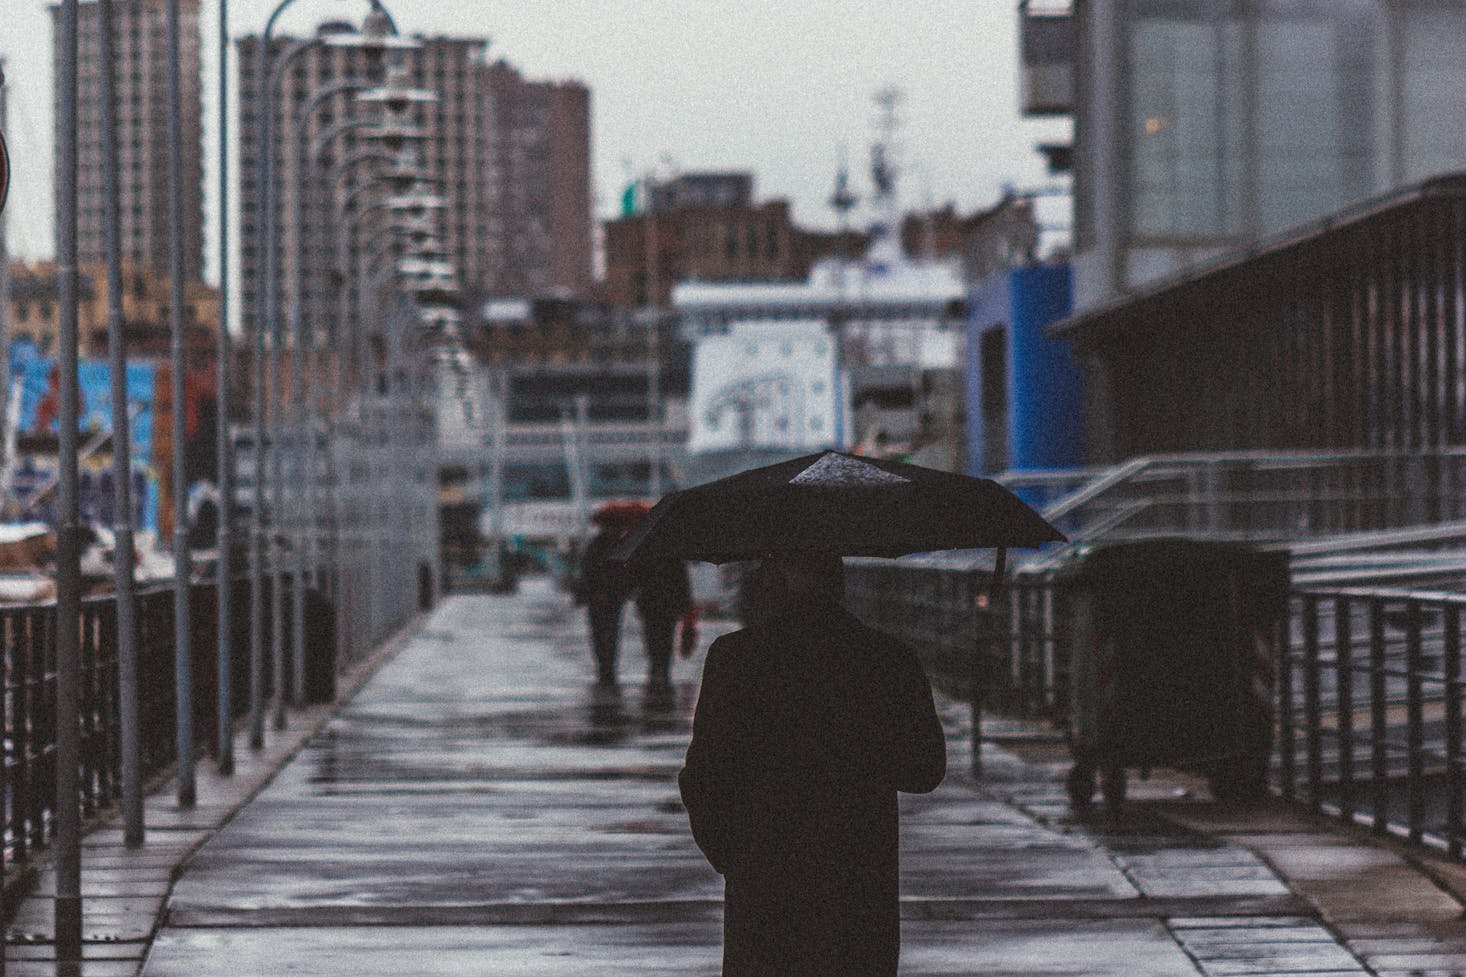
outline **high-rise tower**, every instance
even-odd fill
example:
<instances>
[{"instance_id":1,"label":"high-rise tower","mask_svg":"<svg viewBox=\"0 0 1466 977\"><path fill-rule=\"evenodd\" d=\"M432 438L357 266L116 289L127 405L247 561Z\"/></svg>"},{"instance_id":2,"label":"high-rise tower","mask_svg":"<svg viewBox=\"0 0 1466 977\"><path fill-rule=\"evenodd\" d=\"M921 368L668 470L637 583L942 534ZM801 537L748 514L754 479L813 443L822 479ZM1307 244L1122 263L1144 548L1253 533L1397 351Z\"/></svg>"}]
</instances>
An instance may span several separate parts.
<instances>
[{"instance_id":1,"label":"high-rise tower","mask_svg":"<svg viewBox=\"0 0 1466 977\"><path fill-rule=\"evenodd\" d=\"M117 142L119 151L118 185L123 262L166 279L169 267L165 0L114 0L114 32ZM183 265L185 283L201 279L203 261L202 116L200 37L199 28L200 0L179 0L180 38ZM100 101L96 96L79 99L77 125L78 262L83 265L105 261L102 197L102 138ZM83 93L100 92L99 9L95 0L78 5L80 89ZM60 7L52 6L53 22Z\"/></svg>"}]
</instances>

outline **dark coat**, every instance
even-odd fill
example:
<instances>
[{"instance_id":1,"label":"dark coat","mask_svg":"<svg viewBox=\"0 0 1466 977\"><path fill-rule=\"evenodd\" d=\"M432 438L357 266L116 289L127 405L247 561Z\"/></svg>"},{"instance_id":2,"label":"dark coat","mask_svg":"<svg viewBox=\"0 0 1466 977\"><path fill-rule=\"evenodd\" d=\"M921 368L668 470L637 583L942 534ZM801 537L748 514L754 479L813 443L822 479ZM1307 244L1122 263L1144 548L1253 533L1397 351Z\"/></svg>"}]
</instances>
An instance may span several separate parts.
<instances>
[{"instance_id":1,"label":"dark coat","mask_svg":"<svg viewBox=\"0 0 1466 977\"><path fill-rule=\"evenodd\" d=\"M899 867L897 791L932 791L945 775L945 741L925 675L912 652L892 638L868 628L830 600L767 623L720 637L708 651L687 759L678 781L696 841L714 868L725 876L724 977L895 977L899 953Z\"/></svg>"},{"instance_id":2,"label":"dark coat","mask_svg":"<svg viewBox=\"0 0 1466 977\"><path fill-rule=\"evenodd\" d=\"M692 599L689 576L685 563L679 560L665 560L637 570L634 580L636 590L634 599L639 612L643 618L675 619L681 617L692 604Z\"/></svg>"},{"instance_id":3,"label":"dark coat","mask_svg":"<svg viewBox=\"0 0 1466 977\"><path fill-rule=\"evenodd\" d=\"M606 559L619 543L624 534L617 531L602 529L587 544L580 557L579 574L575 589L576 600L585 604L614 605L624 602L629 595L629 586L624 568L620 565L607 563Z\"/></svg>"}]
</instances>

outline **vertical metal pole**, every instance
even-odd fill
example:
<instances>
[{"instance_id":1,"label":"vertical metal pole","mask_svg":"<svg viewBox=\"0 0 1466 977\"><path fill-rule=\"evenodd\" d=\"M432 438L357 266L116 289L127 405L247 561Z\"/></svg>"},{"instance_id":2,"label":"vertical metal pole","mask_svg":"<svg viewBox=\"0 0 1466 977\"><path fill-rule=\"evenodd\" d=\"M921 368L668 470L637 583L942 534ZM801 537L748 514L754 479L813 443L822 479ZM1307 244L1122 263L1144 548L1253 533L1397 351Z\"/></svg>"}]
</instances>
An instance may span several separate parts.
<instances>
[{"instance_id":1,"label":"vertical metal pole","mask_svg":"<svg viewBox=\"0 0 1466 977\"><path fill-rule=\"evenodd\" d=\"M7 420L10 415L10 382L9 361L10 339L8 315L10 287L6 222L3 212L0 212L0 465L8 470L14 460L4 454L9 450L4 433L8 429ZM0 132L4 131L7 121L7 88L5 76L5 60L0 57Z\"/></svg>"},{"instance_id":2,"label":"vertical metal pole","mask_svg":"<svg viewBox=\"0 0 1466 977\"><path fill-rule=\"evenodd\" d=\"M1323 769L1320 686L1321 657L1319 643L1318 598L1308 594L1302 599L1303 668L1302 672L1304 732L1309 806L1316 808L1320 806L1322 799Z\"/></svg>"},{"instance_id":3,"label":"vertical metal pole","mask_svg":"<svg viewBox=\"0 0 1466 977\"><path fill-rule=\"evenodd\" d=\"M1462 708L1461 655L1461 606L1453 601L1445 607L1443 661L1445 708L1444 736L1447 849L1449 856L1459 858L1462 852Z\"/></svg>"},{"instance_id":4,"label":"vertical metal pole","mask_svg":"<svg viewBox=\"0 0 1466 977\"><path fill-rule=\"evenodd\" d=\"M351 656L349 626L354 619L351 603L357 595L354 524L355 510L354 482L355 451L346 450L349 440L355 442L359 423L348 432L348 420L345 408L354 364L351 348L356 333L353 329L348 336L350 304L344 242L338 247L338 325L334 342L336 373L336 402L331 409L336 422L332 427L336 436L328 447L334 461L333 500L336 586L334 594L336 634L333 675L339 674ZM342 227L338 241L345 242L347 227Z\"/></svg>"},{"instance_id":5,"label":"vertical metal pole","mask_svg":"<svg viewBox=\"0 0 1466 977\"><path fill-rule=\"evenodd\" d=\"M274 94L271 82L269 48L275 22L294 0L281 0L269 17L258 40L255 63L255 94L258 102L257 209L256 213L257 253L265 256L257 283L254 323L254 367L255 409L251 527L250 748L258 750L264 745L264 645L265 619L264 590L268 569L267 524L265 511L266 429L269 381L266 371L266 334L274 296L272 276L273 222L274 201L270 189L273 184L273 122Z\"/></svg>"},{"instance_id":6,"label":"vertical metal pole","mask_svg":"<svg viewBox=\"0 0 1466 977\"><path fill-rule=\"evenodd\" d=\"M59 60L57 202L59 424L56 598L56 732L55 817L56 893L54 909L55 954L59 961L80 961L82 946L82 923L79 772L80 601L77 427L78 413L77 170L78 0L61 0L57 51Z\"/></svg>"},{"instance_id":7,"label":"vertical metal pole","mask_svg":"<svg viewBox=\"0 0 1466 977\"><path fill-rule=\"evenodd\" d=\"M280 547L284 501L283 455L286 431L283 423L284 387L283 362L280 353L282 335L273 311L270 316L270 334L269 371L272 377L272 390L270 474L271 485L270 526L273 537L270 548L273 555L271 579L271 669L272 679L271 702L272 725L277 731L286 729L285 686L284 603L285 599L284 556ZM267 293L271 296L270 307L274 306L276 265L272 258L267 258ZM272 225L266 254L274 253L274 229ZM266 189L274 212L274 195L272 187Z\"/></svg>"},{"instance_id":8,"label":"vertical metal pole","mask_svg":"<svg viewBox=\"0 0 1466 977\"><path fill-rule=\"evenodd\" d=\"M264 482L266 429L265 412L267 402L265 284L263 271L256 283L253 331L254 411L250 553L251 577L250 678L250 747L258 751L264 745L263 694L265 608L264 591L267 578L265 540L266 531ZM257 210L255 225L258 233L256 255L263 254L267 226L268 201L264 189L272 180L270 143L272 99L268 90L268 52L272 19L257 42L255 72L255 92L258 105Z\"/></svg>"},{"instance_id":9,"label":"vertical metal pole","mask_svg":"<svg viewBox=\"0 0 1466 977\"><path fill-rule=\"evenodd\" d=\"M365 285L367 274L364 247L358 249L356 280L356 297L360 396L359 401L361 464L365 479L360 485L358 504L358 536L361 572L360 599L356 621L354 648L359 651L370 646L375 641L377 604L376 569L376 544L373 521L376 484L376 405L377 383L372 329L368 322L369 311Z\"/></svg>"},{"instance_id":10,"label":"vertical metal pole","mask_svg":"<svg viewBox=\"0 0 1466 977\"><path fill-rule=\"evenodd\" d=\"M1278 623L1278 668L1277 697L1279 774L1282 797L1287 800L1294 800L1296 796L1296 732L1294 690L1294 657L1290 624L1286 620Z\"/></svg>"},{"instance_id":11,"label":"vertical metal pole","mask_svg":"<svg viewBox=\"0 0 1466 977\"><path fill-rule=\"evenodd\" d=\"M291 374L292 424L294 490L290 505L294 515L294 570L292 575L291 628L291 700L296 706L305 702L304 615L305 584L310 513L305 494L312 475L306 464L304 397L307 351L301 306L297 295L292 309L291 322L294 351ZM302 190L297 185L296 194Z\"/></svg>"},{"instance_id":12,"label":"vertical metal pole","mask_svg":"<svg viewBox=\"0 0 1466 977\"><path fill-rule=\"evenodd\" d=\"M658 232L654 199L655 185L649 174L645 179L646 205L644 216L646 253L647 311L649 324L648 347L648 421L652 443L648 458L649 468L648 492L651 498L656 499L661 495L662 439L662 419L660 363L661 355L660 345L659 258Z\"/></svg>"},{"instance_id":13,"label":"vertical metal pole","mask_svg":"<svg viewBox=\"0 0 1466 977\"><path fill-rule=\"evenodd\" d=\"M113 440L114 513L114 579L116 607L122 802L125 845L139 847L144 841L144 820L139 761L139 700L134 583L134 523L130 429L123 303L120 221L118 198L118 158L115 109L115 67L112 0L99 0L99 17L104 228L107 271L107 318Z\"/></svg>"},{"instance_id":14,"label":"vertical metal pole","mask_svg":"<svg viewBox=\"0 0 1466 977\"><path fill-rule=\"evenodd\" d=\"M217 454L219 497L217 537L217 687L218 691L217 738L218 772L230 777L234 772L232 661L233 657L233 588L235 491L230 401L232 343L229 336L230 298L228 108L228 57L229 43L228 0L219 0L218 39L219 221L219 257L217 371Z\"/></svg>"},{"instance_id":15,"label":"vertical metal pole","mask_svg":"<svg viewBox=\"0 0 1466 977\"><path fill-rule=\"evenodd\" d=\"M10 347L8 313L10 289L9 284L6 224L3 208L0 208L0 494L5 493L12 462L8 436L10 409ZM5 66L5 59L0 56L0 132L4 132L7 116ZM0 763L0 792L9 797L12 791L10 773ZM8 916L8 908L0 894L0 917ZM0 849L0 876L5 873L5 852ZM0 976L5 973L3 957L0 957ZM18 747L18 741L12 744L13 749Z\"/></svg>"},{"instance_id":16,"label":"vertical metal pole","mask_svg":"<svg viewBox=\"0 0 1466 977\"><path fill-rule=\"evenodd\" d=\"M1382 600L1372 596L1369 600L1369 645L1371 732L1371 800L1372 828L1375 834L1386 834L1389 814L1388 749L1388 711L1384 611Z\"/></svg>"},{"instance_id":17,"label":"vertical metal pole","mask_svg":"<svg viewBox=\"0 0 1466 977\"><path fill-rule=\"evenodd\" d=\"M175 643L175 689L177 752L177 797L180 807L192 807L196 798L192 709L191 565L187 534L186 398L181 193L181 84L179 60L179 0L166 0L167 114L170 262L170 317L172 377L173 527Z\"/></svg>"},{"instance_id":18,"label":"vertical metal pole","mask_svg":"<svg viewBox=\"0 0 1466 977\"><path fill-rule=\"evenodd\" d=\"M411 551L406 548L401 516L409 498L404 477L406 473L403 455L406 415L404 408L402 340L409 318L400 304L395 304L388 326L388 374L389 412L384 434L389 439L386 459L389 467L383 486L384 553L399 553L398 559L384 563L388 578L388 588L384 597L390 610L390 627L396 627L403 618L403 602L408 590L407 578L410 574L413 563L408 557Z\"/></svg>"},{"instance_id":19,"label":"vertical metal pole","mask_svg":"<svg viewBox=\"0 0 1466 977\"><path fill-rule=\"evenodd\" d=\"M1424 657L1422 643L1423 614L1420 600L1412 598L1406 604L1406 658L1405 667L1407 730L1407 830L1410 841L1417 844L1422 842L1427 801L1424 764L1425 742L1423 707L1423 683Z\"/></svg>"},{"instance_id":20,"label":"vertical metal pole","mask_svg":"<svg viewBox=\"0 0 1466 977\"><path fill-rule=\"evenodd\" d=\"M490 382L491 438L489 488L491 565L493 569L495 585L503 582L504 570L501 562L504 529L503 510L503 477L505 456L507 449L508 401L508 371L503 368L494 368L489 376Z\"/></svg>"},{"instance_id":21,"label":"vertical metal pole","mask_svg":"<svg viewBox=\"0 0 1466 977\"><path fill-rule=\"evenodd\" d=\"M307 575L316 523L313 454L314 429L306 408L305 376L313 343L307 341L304 314L305 263L306 257L304 222L305 218L304 195L311 184L309 174L313 169L306 144L309 134L309 115L314 102L312 98L299 116L292 116L300 130L290 142L295 158L292 210L295 245L292 261L293 285L290 323L295 350L292 373L292 412L294 423L294 456L298 473L294 500L296 549L292 593L292 699L297 705L305 703L305 628L304 607Z\"/></svg>"},{"instance_id":22,"label":"vertical metal pole","mask_svg":"<svg viewBox=\"0 0 1466 977\"><path fill-rule=\"evenodd\" d=\"M1354 710L1353 613L1352 604L1348 598L1337 598L1334 603L1337 735L1339 762L1339 798L1340 812L1344 820L1352 821L1356 806L1354 750Z\"/></svg>"}]
</instances>

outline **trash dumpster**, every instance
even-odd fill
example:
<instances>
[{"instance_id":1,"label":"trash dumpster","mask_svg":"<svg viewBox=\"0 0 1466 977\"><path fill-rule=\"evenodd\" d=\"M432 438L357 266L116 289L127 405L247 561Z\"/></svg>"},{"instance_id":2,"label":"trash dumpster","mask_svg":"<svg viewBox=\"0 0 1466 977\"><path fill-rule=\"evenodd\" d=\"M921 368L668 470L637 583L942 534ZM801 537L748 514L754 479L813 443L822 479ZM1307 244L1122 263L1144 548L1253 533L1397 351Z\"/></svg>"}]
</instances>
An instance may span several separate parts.
<instances>
[{"instance_id":1,"label":"trash dumpster","mask_svg":"<svg viewBox=\"0 0 1466 977\"><path fill-rule=\"evenodd\" d=\"M1271 747L1277 643L1286 612L1289 581L1286 553L1237 544L1175 539L1106 544L1081 551L1058 571L1055 583L1067 594L1073 617L1072 705L1069 735L1074 764L1066 785L1075 808L1091 804L1098 775L1107 805L1117 806L1124 801L1127 769L1161 767L1193 770L1207 775L1215 798L1224 802L1245 801L1263 795Z\"/></svg>"}]
</instances>

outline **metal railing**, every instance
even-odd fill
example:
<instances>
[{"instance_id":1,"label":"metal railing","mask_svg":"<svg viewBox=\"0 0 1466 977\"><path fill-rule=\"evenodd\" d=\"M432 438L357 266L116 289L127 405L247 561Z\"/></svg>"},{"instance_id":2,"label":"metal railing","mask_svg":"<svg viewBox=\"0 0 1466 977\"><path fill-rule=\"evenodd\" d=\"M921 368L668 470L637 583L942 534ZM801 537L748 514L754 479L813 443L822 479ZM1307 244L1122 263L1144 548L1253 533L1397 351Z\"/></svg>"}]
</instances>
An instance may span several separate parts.
<instances>
[{"instance_id":1,"label":"metal railing","mask_svg":"<svg viewBox=\"0 0 1466 977\"><path fill-rule=\"evenodd\" d=\"M1466 595L1369 589L1300 590L1294 594L1291 632L1280 660L1275 783L1282 795L1322 812L1442 848L1457 858L1462 854L1462 696L1461 627Z\"/></svg>"},{"instance_id":2,"label":"metal railing","mask_svg":"<svg viewBox=\"0 0 1466 977\"><path fill-rule=\"evenodd\" d=\"M846 561L846 604L861 620L902 640L916 651L932 681L945 691L965 699L981 698L985 705L1010 714L1063 722L1069 705L1070 640L1067 595L1053 583L1051 574L1019 575L1005 588L1004 597L994 606L987 605L992 571L984 568L912 564L894 561L855 559Z\"/></svg>"},{"instance_id":3,"label":"metal railing","mask_svg":"<svg viewBox=\"0 0 1466 977\"><path fill-rule=\"evenodd\" d=\"M1287 625L1278 643L1272 787L1283 797L1317 811L1462 856L1466 800L1462 715L1466 678L1462 665L1462 623L1466 613L1466 594L1362 588L1294 588ZM916 650L936 686L1005 714L1068 725L1073 635L1069 593L1051 572L1019 573L994 612L984 606L990 570L874 560L847 560L847 604L866 622L901 638Z\"/></svg>"},{"instance_id":4,"label":"metal railing","mask_svg":"<svg viewBox=\"0 0 1466 977\"><path fill-rule=\"evenodd\" d=\"M1429 452L1261 452L1192 453L1142 456L1105 470L1003 473L995 479L1025 498L1071 539L1071 546L1053 548L1029 561L1029 565L1051 565L1083 542L1179 534L1204 538L1252 541L1294 541L1411 526L1423 526L1466 519L1466 449L1443 449Z\"/></svg>"},{"instance_id":5,"label":"metal railing","mask_svg":"<svg viewBox=\"0 0 1466 977\"><path fill-rule=\"evenodd\" d=\"M56 603L0 606L0 653L3 657L3 815L0 819L5 860L11 865L28 860L50 845L54 828L56 757L55 663ZM121 732L115 598L111 595L85 598L81 606L80 642L82 678L79 699L81 811L84 817L94 817L118 801L121 795ZM138 709L140 769L144 782L162 776L176 762L174 605L171 584L140 590L135 597L140 701ZM210 729L217 723L218 697L212 664L218 632L216 584L196 582L190 592L194 669L191 707L195 728ZM236 718L248 712L248 659L240 655L233 662L231 710ZM248 635L250 578L242 576L232 582L235 635ZM287 643L284 654L295 655ZM318 650L329 656L330 646Z\"/></svg>"}]
</instances>

